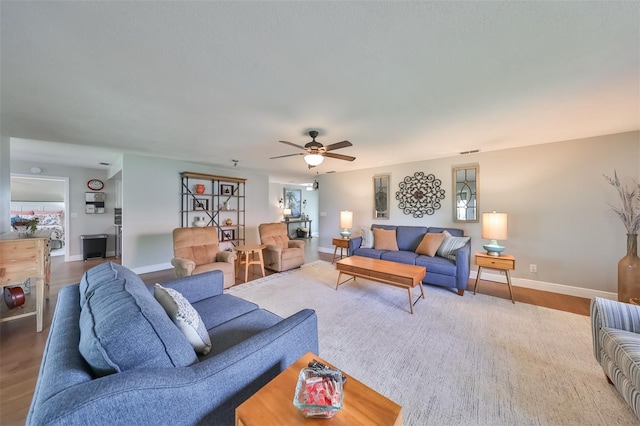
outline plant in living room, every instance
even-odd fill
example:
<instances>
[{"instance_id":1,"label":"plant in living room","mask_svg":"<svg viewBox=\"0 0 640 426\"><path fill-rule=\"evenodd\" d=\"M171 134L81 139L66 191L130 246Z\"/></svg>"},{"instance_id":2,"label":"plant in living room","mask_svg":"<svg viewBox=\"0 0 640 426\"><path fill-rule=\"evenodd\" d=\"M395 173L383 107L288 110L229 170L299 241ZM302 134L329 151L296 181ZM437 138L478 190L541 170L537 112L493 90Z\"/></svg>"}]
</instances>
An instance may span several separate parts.
<instances>
[{"instance_id":1,"label":"plant in living room","mask_svg":"<svg viewBox=\"0 0 640 426\"><path fill-rule=\"evenodd\" d=\"M622 184L615 171L613 178L604 175L607 182L616 188L621 199L622 207L620 208L610 205L613 211L621 220L625 226L627 233L627 254L618 262L618 300L629 303L631 298L640 298L640 259L637 255L637 235L640 228L640 185L634 181L630 187Z\"/></svg>"},{"instance_id":2,"label":"plant in living room","mask_svg":"<svg viewBox=\"0 0 640 426\"><path fill-rule=\"evenodd\" d=\"M12 224L13 228L19 232L20 235L25 233L29 234L33 234L37 230L37 226L40 220L36 217L28 219L19 217L18 219L12 220Z\"/></svg>"}]
</instances>

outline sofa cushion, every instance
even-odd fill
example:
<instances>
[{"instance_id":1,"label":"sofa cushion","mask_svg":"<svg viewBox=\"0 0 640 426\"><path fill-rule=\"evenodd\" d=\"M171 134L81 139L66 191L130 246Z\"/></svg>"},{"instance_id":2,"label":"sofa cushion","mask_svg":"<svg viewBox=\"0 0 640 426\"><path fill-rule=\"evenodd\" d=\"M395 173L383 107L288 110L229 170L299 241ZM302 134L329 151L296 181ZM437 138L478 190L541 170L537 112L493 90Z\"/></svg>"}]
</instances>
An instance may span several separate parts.
<instances>
[{"instance_id":1,"label":"sofa cushion","mask_svg":"<svg viewBox=\"0 0 640 426\"><path fill-rule=\"evenodd\" d=\"M456 251L463 247L470 239L470 237L455 237L450 234L446 229L443 233L445 236L444 240L439 248L437 249L437 255L443 257L456 261Z\"/></svg>"},{"instance_id":2,"label":"sofa cushion","mask_svg":"<svg viewBox=\"0 0 640 426\"><path fill-rule=\"evenodd\" d=\"M640 345L640 334L625 330L602 327L599 337L602 349L610 359L612 359L628 380L636 387L640 386L640 351L637 350Z\"/></svg>"},{"instance_id":3,"label":"sofa cushion","mask_svg":"<svg viewBox=\"0 0 640 426\"><path fill-rule=\"evenodd\" d=\"M421 255L415 258L415 265L422 266L426 267L427 274L432 273L440 274L445 275L455 276L457 272L457 268L456 263L446 258L436 256L432 257Z\"/></svg>"},{"instance_id":4,"label":"sofa cushion","mask_svg":"<svg viewBox=\"0 0 640 426\"><path fill-rule=\"evenodd\" d=\"M173 323L139 277L131 271L119 265L109 262L97 266L86 272L79 288L80 294L84 301L81 305L80 320L80 337L79 350L96 375L100 376L140 368L148 368L188 366L198 361L196 355L188 341Z\"/></svg>"},{"instance_id":5,"label":"sofa cushion","mask_svg":"<svg viewBox=\"0 0 640 426\"><path fill-rule=\"evenodd\" d=\"M431 257L435 256L437 250L440 246L444 240L445 236L443 233L426 233L418 247L416 248L415 252L420 255L426 255Z\"/></svg>"},{"instance_id":6,"label":"sofa cushion","mask_svg":"<svg viewBox=\"0 0 640 426\"><path fill-rule=\"evenodd\" d=\"M372 230L370 229L365 227L361 227L361 231L362 241L360 247L363 248L373 248L374 246L374 235Z\"/></svg>"},{"instance_id":7,"label":"sofa cushion","mask_svg":"<svg viewBox=\"0 0 640 426\"><path fill-rule=\"evenodd\" d=\"M386 250L378 250L371 248L359 248L354 250L351 254L354 255L371 258L378 259L380 259L382 255L383 254L387 252Z\"/></svg>"},{"instance_id":8,"label":"sofa cushion","mask_svg":"<svg viewBox=\"0 0 640 426\"><path fill-rule=\"evenodd\" d=\"M398 226L396 230L396 235L397 245L399 250L404 250L414 252L422 240L424 235L427 233L428 228L421 226Z\"/></svg>"},{"instance_id":9,"label":"sofa cushion","mask_svg":"<svg viewBox=\"0 0 640 426\"><path fill-rule=\"evenodd\" d=\"M259 309L258 305L243 299L227 294L224 294L213 297L207 298L191 304L199 313L204 323L207 331L221 324L252 311Z\"/></svg>"},{"instance_id":10,"label":"sofa cushion","mask_svg":"<svg viewBox=\"0 0 640 426\"><path fill-rule=\"evenodd\" d=\"M164 309L169 317L184 335L193 347L196 352L205 355L211 350L211 342L206 328L199 314L188 301L184 298L182 294L175 290L170 288L164 288L160 284L156 284L154 288L154 296Z\"/></svg>"},{"instance_id":11,"label":"sofa cushion","mask_svg":"<svg viewBox=\"0 0 640 426\"><path fill-rule=\"evenodd\" d=\"M415 260L418 256L417 254L411 251L386 251L381 255L380 259L390 261L406 264L415 265Z\"/></svg>"},{"instance_id":12,"label":"sofa cushion","mask_svg":"<svg viewBox=\"0 0 640 426\"><path fill-rule=\"evenodd\" d=\"M398 247L396 239L396 230L388 230L377 228L373 228L374 238L374 248L377 250L391 250L398 251Z\"/></svg>"}]
</instances>

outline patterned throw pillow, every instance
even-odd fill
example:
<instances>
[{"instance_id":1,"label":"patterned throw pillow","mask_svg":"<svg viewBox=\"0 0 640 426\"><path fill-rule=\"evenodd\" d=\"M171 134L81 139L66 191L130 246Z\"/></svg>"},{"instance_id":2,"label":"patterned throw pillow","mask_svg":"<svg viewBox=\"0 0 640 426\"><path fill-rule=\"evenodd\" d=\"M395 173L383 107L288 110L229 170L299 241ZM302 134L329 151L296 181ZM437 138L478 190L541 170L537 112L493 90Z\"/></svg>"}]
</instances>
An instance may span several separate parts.
<instances>
[{"instance_id":1,"label":"patterned throw pillow","mask_svg":"<svg viewBox=\"0 0 640 426\"><path fill-rule=\"evenodd\" d=\"M185 299L183 295L175 290L163 287L159 284L155 284L154 293L155 298L163 307L171 319L185 336L192 345L195 351L203 355L208 354L211 349L211 341L205 326L200 316L193 306Z\"/></svg>"},{"instance_id":2,"label":"patterned throw pillow","mask_svg":"<svg viewBox=\"0 0 640 426\"><path fill-rule=\"evenodd\" d=\"M446 258L456 261L456 252L466 244L470 239L470 237L454 237L446 230L443 231L444 236L444 240L440 246L437 251L437 255Z\"/></svg>"},{"instance_id":3,"label":"patterned throw pillow","mask_svg":"<svg viewBox=\"0 0 640 426\"><path fill-rule=\"evenodd\" d=\"M396 229L388 230L377 228L373 228L374 240L374 248L377 250L381 250L398 251L398 248L396 238Z\"/></svg>"},{"instance_id":4,"label":"patterned throw pillow","mask_svg":"<svg viewBox=\"0 0 640 426\"><path fill-rule=\"evenodd\" d=\"M373 232L370 228L362 227L361 229L362 241L360 247L363 248L373 248L374 246L374 239Z\"/></svg>"},{"instance_id":5,"label":"patterned throw pillow","mask_svg":"<svg viewBox=\"0 0 640 426\"><path fill-rule=\"evenodd\" d=\"M422 240L420 244L415 251L415 253L432 257L434 257L445 238L445 235L442 233L426 233Z\"/></svg>"}]
</instances>

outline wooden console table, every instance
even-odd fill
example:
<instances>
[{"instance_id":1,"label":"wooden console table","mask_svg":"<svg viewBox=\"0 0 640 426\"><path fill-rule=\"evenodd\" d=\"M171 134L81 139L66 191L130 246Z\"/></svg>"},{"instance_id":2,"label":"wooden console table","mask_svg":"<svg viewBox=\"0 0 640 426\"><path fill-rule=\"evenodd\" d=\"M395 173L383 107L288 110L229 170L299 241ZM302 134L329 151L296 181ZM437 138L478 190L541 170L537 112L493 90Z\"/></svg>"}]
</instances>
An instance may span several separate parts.
<instances>
[{"instance_id":1,"label":"wooden console table","mask_svg":"<svg viewBox=\"0 0 640 426\"><path fill-rule=\"evenodd\" d=\"M312 220L310 219L302 220L304 219L291 219L287 221L280 221L283 223L287 224L287 232L290 237L291 234L289 224L304 224L304 226L301 226L307 228L307 223L308 225L308 230L307 237L311 239L311 235L312 231L311 228Z\"/></svg>"},{"instance_id":2,"label":"wooden console table","mask_svg":"<svg viewBox=\"0 0 640 426\"><path fill-rule=\"evenodd\" d=\"M3 314L0 322L8 321L34 315L36 316L36 326L37 332L41 332L43 328L43 310L45 297L49 298L50 262L50 236L53 230L38 230L31 236L19 237L17 232L11 232L0 235L0 289L6 286L13 286L21 284L28 278L36 278L35 290L32 285L32 292L35 291L35 310L28 311L33 305L33 295L25 295L25 305L8 310L5 305L2 310Z\"/></svg>"}]
</instances>

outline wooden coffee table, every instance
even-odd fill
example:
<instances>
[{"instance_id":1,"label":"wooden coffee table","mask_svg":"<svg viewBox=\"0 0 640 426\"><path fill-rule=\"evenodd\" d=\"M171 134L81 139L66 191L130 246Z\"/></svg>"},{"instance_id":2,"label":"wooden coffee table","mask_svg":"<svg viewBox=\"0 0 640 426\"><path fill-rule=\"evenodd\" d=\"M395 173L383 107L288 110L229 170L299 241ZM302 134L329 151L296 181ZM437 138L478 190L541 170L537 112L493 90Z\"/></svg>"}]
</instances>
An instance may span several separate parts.
<instances>
[{"instance_id":1,"label":"wooden coffee table","mask_svg":"<svg viewBox=\"0 0 640 426\"><path fill-rule=\"evenodd\" d=\"M344 397L343 408L330 419L322 419L306 418L293 404L295 389L300 370L308 365L309 361L315 359L327 365L332 365L313 353L307 353L238 407L235 411L235 426L299 425L310 424L337 425L402 425L402 407L343 372L347 379L344 389Z\"/></svg>"},{"instance_id":2,"label":"wooden coffee table","mask_svg":"<svg viewBox=\"0 0 640 426\"><path fill-rule=\"evenodd\" d=\"M419 284L421 292L421 298L425 298L422 280L426 276L426 271L425 267L358 256L352 256L336 262L336 268L340 273L337 280L336 291L340 284L359 277L398 287L407 289L410 309L410 313L413 314L413 305L420 299L419 296L415 303L412 300L412 288ZM343 274L353 277L340 283L341 278Z\"/></svg>"}]
</instances>

